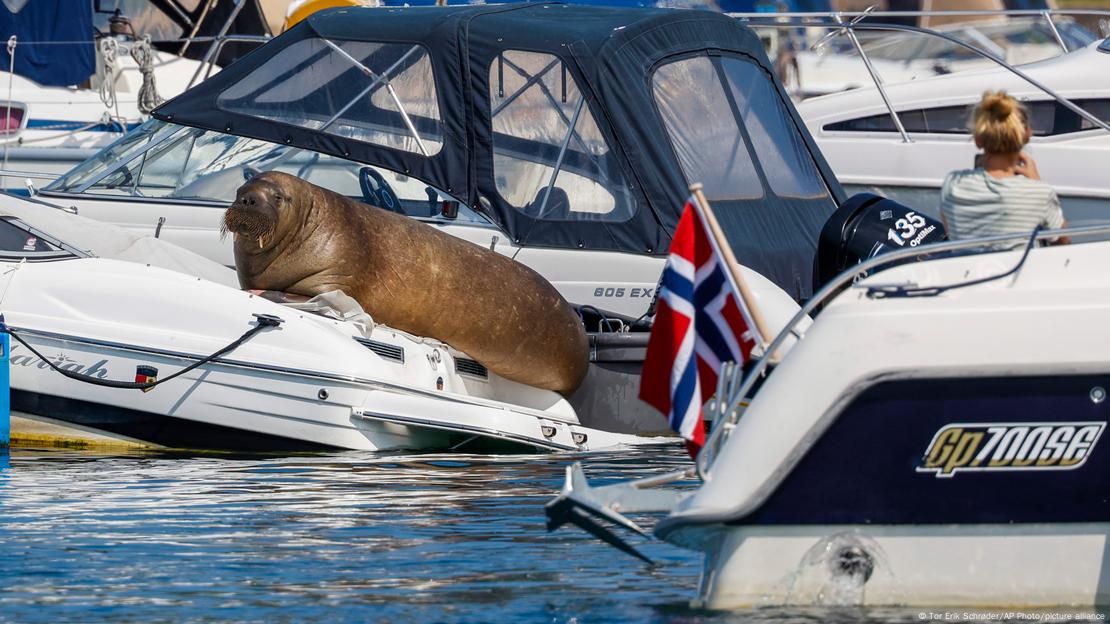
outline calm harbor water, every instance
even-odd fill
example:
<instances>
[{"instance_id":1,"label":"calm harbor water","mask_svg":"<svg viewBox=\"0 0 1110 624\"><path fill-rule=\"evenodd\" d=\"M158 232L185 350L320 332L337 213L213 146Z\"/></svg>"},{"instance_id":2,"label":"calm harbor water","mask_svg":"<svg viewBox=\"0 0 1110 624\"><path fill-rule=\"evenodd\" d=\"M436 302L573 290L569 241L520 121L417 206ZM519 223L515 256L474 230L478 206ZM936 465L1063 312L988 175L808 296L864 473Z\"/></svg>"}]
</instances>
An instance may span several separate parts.
<instances>
[{"instance_id":1,"label":"calm harbor water","mask_svg":"<svg viewBox=\"0 0 1110 624\"><path fill-rule=\"evenodd\" d=\"M561 485L564 467L572 460L582 460L591 478L600 482L658 473L688 465L684 451L676 447L579 456L559 455L505 456L382 454L351 452L284 457L140 454L110 456L66 451L15 450L0 457L0 622L382 621L387 622L785 622L918 621L917 611L866 611L851 609L765 609L736 613L711 613L687 607L698 580L700 557L659 542L646 544L642 550L661 564L651 569L569 527L548 535L544 530L542 506Z\"/></svg>"}]
</instances>

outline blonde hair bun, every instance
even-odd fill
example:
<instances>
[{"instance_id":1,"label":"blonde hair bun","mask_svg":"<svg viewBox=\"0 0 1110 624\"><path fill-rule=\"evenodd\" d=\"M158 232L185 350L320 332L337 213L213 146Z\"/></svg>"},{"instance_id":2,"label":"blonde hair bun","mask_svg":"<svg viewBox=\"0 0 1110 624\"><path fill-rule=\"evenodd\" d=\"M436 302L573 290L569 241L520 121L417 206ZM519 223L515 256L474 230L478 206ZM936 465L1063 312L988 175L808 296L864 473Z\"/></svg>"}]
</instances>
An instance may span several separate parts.
<instances>
[{"instance_id":1,"label":"blonde hair bun","mask_svg":"<svg viewBox=\"0 0 1110 624\"><path fill-rule=\"evenodd\" d=\"M1024 106L1004 91L988 91L983 93L982 99L976 108L971 121L970 128L977 141L987 153L1015 153L1020 151L1026 143L1028 112Z\"/></svg>"},{"instance_id":2,"label":"blonde hair bun","mask_svg":"<svg viewBox=\"0 0 1110 624\"><path fill-rule=\"evenodd\" d=\"M988 114L994 121L1005 121L1008 117L1016 112L1018 108L1015 100L1004 92L988 92L984 92L980 105L984 112Z\"/></svg>"}]
</instances>

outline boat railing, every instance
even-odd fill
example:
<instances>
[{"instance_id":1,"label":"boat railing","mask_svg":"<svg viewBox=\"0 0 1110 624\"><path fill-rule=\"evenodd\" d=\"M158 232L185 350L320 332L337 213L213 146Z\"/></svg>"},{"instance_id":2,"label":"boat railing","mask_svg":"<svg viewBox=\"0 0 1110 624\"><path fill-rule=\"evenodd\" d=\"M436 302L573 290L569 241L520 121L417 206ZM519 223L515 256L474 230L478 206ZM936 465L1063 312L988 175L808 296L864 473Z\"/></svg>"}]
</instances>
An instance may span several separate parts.
<instances>
[{"instance_id":1,"label":"boat railing","mask_svg":"<svg viewBox=\"0 0 1110 624\"><path fill-rule=\"evenodd\" d=\"M1096 225L1010 234L943 242L911 248L897 249L863 261L841 273L827 283L806 302L763 350L763 356L753 362L746 374L743 368L731 362L725 363L718 377L716 396L706 405L705 415L712 418L712 428L696 461L697 473L704 482L711 479L711 467L720 450L743 414L743 408L752 398L756 383L773 372L769 367L777 358L765 355L782 353L787 341L792 338L799 342L805 339L806 331L800 327L815 311L842 292L846 286L866 275L900 261L961 251L980 249L982 253L991 253L999 251L998 245L1013 244L1017 241L1025 241L1027 256L1036 242L1063 237L1087 237L1110 234L1110 224ZM888 292L887 285L863 284L872 298L884 298L883 293ZM1026 256L1019 263L1010 271L991 278L1002 277L1019 271Z\"/></svg>"},{"instance_id":2,"label":"boat railing","mask_svg":"<svg viewBox=\"0 0 1110 624\"><path fill-rule=\"evenodd\" d=\"M883 81L856 35L856 30L871 30L915 33L939 38L963 48L1008 70L1099 128L1110 131L1110 124L1085 110L997 55L945 32L923 27L900 24L868 22L867 18L914 17L1038 16L1046 19L1057 42L1065 53L1070 51L1062 37L1053 18L1060 15L1073 16L1078 15L1110 18L1110 10L1088 9L1001 10L902 11L868 11L819 13L809 12L787 13L727 13L732 17L744 21L746 26L754 28L784 28L799 27L832 29L829 33L816 42L810 49L817 49L832 38L845 35L859 55L903 142L913 142L888 96Z\"/></svg>"},{"instance_id":3,"label":"boat railing","mask_svg":"<svg viewBox=\"0 0 1110 624\"><path fill-rule=\"evenodd\" d=\"M218 59L224 47L229 43L256 43L260 45L269 41L272 37L264 35L252 35L236 34L230 35L213 36L197 37L189 39L173 40L175 41L210 42L211 46L188 84L187 89L193 87L202 71L204 75L202 80L208 78L215 66L215 59Z\"/></svg>"},{"instance_id":4,"label":"boat railing","mask_svg":"<svg viewBox=\"0 0 1110 624\"><path fill-rule=\"evenodd\" d=\"M5 177L14 177L40 179L55 180L63 174L40 172L21 171L5 169L0 169L0 181Z\"/></svg>"}]
</instances>

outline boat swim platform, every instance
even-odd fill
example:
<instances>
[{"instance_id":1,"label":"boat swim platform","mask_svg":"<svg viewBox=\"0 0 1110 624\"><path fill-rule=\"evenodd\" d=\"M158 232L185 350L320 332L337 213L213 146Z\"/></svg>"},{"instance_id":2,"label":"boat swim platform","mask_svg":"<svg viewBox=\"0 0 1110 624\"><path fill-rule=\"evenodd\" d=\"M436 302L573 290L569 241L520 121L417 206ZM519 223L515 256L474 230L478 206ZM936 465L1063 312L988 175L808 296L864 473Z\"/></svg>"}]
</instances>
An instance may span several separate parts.
<instances>
[{"instance_id":1,"label":"boat swim platform","mask_svg":"<svg viewBox=\"0 0 1110 624\"><path fill-rule=\"evenodd\" d=\"M116 436L47 418L32 416L18 412L11 412L10 448L59 448L75 450L108 451L135 450L156 450L164 447L121 436Z\"/></svg>"}]
</instances>

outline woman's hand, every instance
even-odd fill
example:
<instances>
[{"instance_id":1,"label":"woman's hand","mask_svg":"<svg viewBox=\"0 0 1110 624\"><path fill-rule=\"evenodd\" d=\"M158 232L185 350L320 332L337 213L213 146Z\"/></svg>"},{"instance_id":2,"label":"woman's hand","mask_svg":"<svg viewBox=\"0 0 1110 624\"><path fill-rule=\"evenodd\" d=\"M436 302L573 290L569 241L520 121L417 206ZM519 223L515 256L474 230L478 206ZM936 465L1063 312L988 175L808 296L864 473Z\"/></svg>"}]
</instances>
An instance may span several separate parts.
<instances>
[{"instance_id":1,"label":"woman's hand","mask_svg":"<svg viewBox=\"0 0 1110 624\"><path fill-rule=\"evenodd\" d=\"M1041 179L1035 162L1029 154L1023 151L1019 155L1018 162L1013 169L1015 174L1022 175L1030 179L1037 180Z\"/></svg>"}]
</instances>

